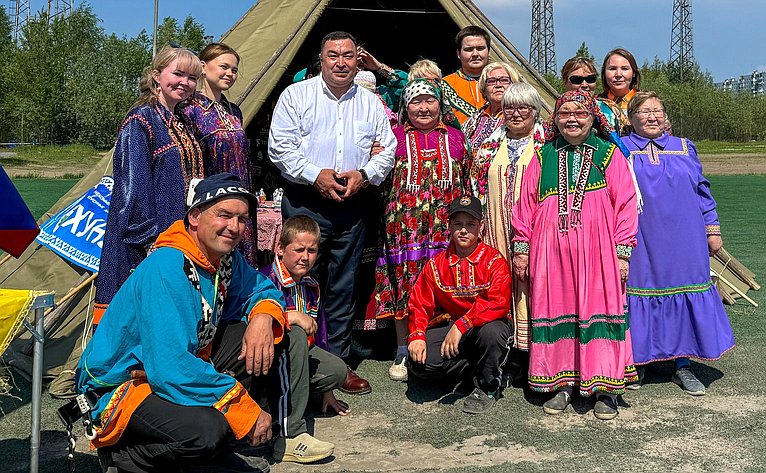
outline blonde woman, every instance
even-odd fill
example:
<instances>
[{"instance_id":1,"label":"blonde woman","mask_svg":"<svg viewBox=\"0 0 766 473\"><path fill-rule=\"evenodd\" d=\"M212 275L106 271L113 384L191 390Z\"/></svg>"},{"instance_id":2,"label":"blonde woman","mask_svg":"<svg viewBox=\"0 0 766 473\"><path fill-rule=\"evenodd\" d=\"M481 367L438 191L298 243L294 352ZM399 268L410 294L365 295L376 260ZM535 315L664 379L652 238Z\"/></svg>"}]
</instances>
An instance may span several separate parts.
<instances>
[{"instance_id":1,"label":"blonde woman","mask_svg":"<svg viewBox=\"0 0 766 473\"><path fill-rule=\"evenodd\" d=\"M96 324L119 288L131 273L146 256L157 236L177 220L184 218L188 185L191 178L204 178L204 168L200 146L178 113L179 105L191 97L195 90L202 68L199 59L187 49L165 46L155 57L150 67L146 68L139 85L140 96L121 125L115 146L113 165L114 185L105 233L96 293L94 320Z\"/></svg>"}]
</instances>

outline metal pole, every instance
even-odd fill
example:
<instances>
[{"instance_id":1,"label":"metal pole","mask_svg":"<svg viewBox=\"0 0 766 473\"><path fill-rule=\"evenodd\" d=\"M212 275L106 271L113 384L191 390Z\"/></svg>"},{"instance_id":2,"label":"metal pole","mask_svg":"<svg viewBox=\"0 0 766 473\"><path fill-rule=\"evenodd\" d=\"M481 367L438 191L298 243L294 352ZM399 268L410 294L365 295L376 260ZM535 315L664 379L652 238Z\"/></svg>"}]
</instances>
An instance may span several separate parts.
<instances>
[{"instance_id":1,"label":"metal pole","mask_svg":"<svg viewBox=\"0 0 766 473\"><path fill-rule=\"evenodd\" d=\"M156 57L157 49L157 40L158 18L158 8L159 0L154 0L154 22L153 41L152 58Z\"/></svg>"},{"instance_id":2,"label":"metal pole","mask_svg":"<svg viewBox=\"0 0 766 473\"><path fill-rule=\"evenodd\" d=\"M44 337L44 307L38 307L34 309L34 322L37 334L39 334L39 338L34 336L32 387L31 415L30 458L30 473L37 473L39 466L40 432L41 416L42 380L43 360L43 342L42 337Z\"/></svg>"}]
</instances>

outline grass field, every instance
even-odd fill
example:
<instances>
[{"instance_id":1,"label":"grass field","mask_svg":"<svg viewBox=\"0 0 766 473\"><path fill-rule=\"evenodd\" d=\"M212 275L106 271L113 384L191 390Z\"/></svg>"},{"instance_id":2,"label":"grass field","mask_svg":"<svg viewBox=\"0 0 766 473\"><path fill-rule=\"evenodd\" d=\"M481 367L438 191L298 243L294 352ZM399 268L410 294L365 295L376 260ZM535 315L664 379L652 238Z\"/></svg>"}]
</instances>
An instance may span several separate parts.
<instances>
[{"instance_id":1,"label":"grass field","mask_svg":"<svg viewBox=\"0 0 766 473\"><path fill-rule=\"evenodd\" d=\"M27 204L34 217L38 219L64 194L77 182L77 179L14 179L13 183Z\"/></svg>"},{"instance_id":2,"label":"grass field","mask_svg":"<svg viewBox=\"0 0 766 473\"><path fill-rule=\"evenodd\" d=\"M766 153L766 142L760 141L756 141L740 143L727 142L707 140L703 140L695 142L697 149L700 154L761 154Z\"/></svg>"},{"instance_id":3,"label":"grass field","mask_svg":"<svg viewBox=\"0 0 766 473\"><path fill-rule=\"evenodd\" d=\"M669 381L672 370L671 363L651 367L644 388L624 396L618 419L606 423L594 419L589 402L575 399L574 408L557 417L544 415L540 406L547 399L520 389L509 389L488 415L469 417L461 412L462 399L450 394L451 386L428 386L416 383L395 383L388 380L388 360L363 360L357 371L371 381L373 393L361 397L339 396L350 403L353 413L347 418L320 418L315 421L317 437L336 443L336 460L326 464L303 466L286 464L273 466L274 472L403 471L491 472L573 470L596 471L765 471L766 463L766 327L763 308L755 309L743 303L728 308L738 346L718 362L694 363L694 369L708 388L708 394L701 398L690 397ZM718 202L725 247L762 279L766 272L766 241L762 230L766 217L766 175L712 176L713 193ZM16 376L20 400L0 396L0 406L6 414L0 421L0 463L3 471L27 471L30 385ZM43 396L42 472L65 471L65 434L53 410L62 402ZM98 471L94 455L80 442L76 471L94 473ZM766 302L766 290L749 294L763 307ZM26 197L40 194L29 189L21 191Z\"/></svg>"}]
</instances>

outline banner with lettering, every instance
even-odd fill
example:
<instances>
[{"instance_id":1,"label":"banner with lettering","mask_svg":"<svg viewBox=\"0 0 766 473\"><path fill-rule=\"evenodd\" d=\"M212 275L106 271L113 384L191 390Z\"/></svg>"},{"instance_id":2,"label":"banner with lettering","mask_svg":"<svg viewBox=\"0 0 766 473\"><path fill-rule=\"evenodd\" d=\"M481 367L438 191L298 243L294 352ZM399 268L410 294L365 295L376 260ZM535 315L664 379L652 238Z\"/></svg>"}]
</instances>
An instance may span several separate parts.
<instances>
[{"instance_id":1,"label":"banner with lettering","mask_svg":"<svg viewBox=\"0 0 766 473\"><path fill-rule=\"evenodd\" d=\"M111 195L114 182L112 176L104 176L99 183L65 208L53 216L41 226L41 231L36 240L67 260L77 265L94 272L98 271Z\"/></svg>"}]
</instances>

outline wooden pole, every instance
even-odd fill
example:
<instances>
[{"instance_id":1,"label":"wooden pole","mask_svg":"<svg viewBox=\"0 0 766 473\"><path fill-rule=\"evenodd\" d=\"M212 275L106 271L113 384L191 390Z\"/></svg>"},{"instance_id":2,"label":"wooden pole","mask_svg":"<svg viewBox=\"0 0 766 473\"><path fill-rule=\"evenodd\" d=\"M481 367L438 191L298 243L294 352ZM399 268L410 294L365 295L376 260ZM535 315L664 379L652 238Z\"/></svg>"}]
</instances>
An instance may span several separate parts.
<instances>
[{"instance_id":1,"label":"wooden pole","mask_svg":"<svg viewBox=\"0 0 766 473\"><path fill-rule=\"evenodd\" d=\"M9 260L10 260L12 256L9 254L8 254L1 260L0 261L0 266L1 266Z\"/></svg>"},{"instance_id":2,"label":"wooden pole","mask_svg":"<svg viewBox=\"0 0 766 473\"><path fill-rule=\"evenodd\" d=\"M65 303L74 296L81 290L86 286L96 279L98 273L94 273L62 297L62 299L57 302L57 307ZM54 308L49 308L45 313L46 317Z\"/></svg>"},{"instance_id":3,"label":"wooden pole","mask_svg":"<svg viewBox=\"0 0 766 473\"><path fill-rule=\"evenodd\" d=\"M749 297L730 282L720 274L716 273L717 278L724 283L732 289L739 295L747 301L756 308L760 306L753 300Z\"/></svg>"}]
</instances>

